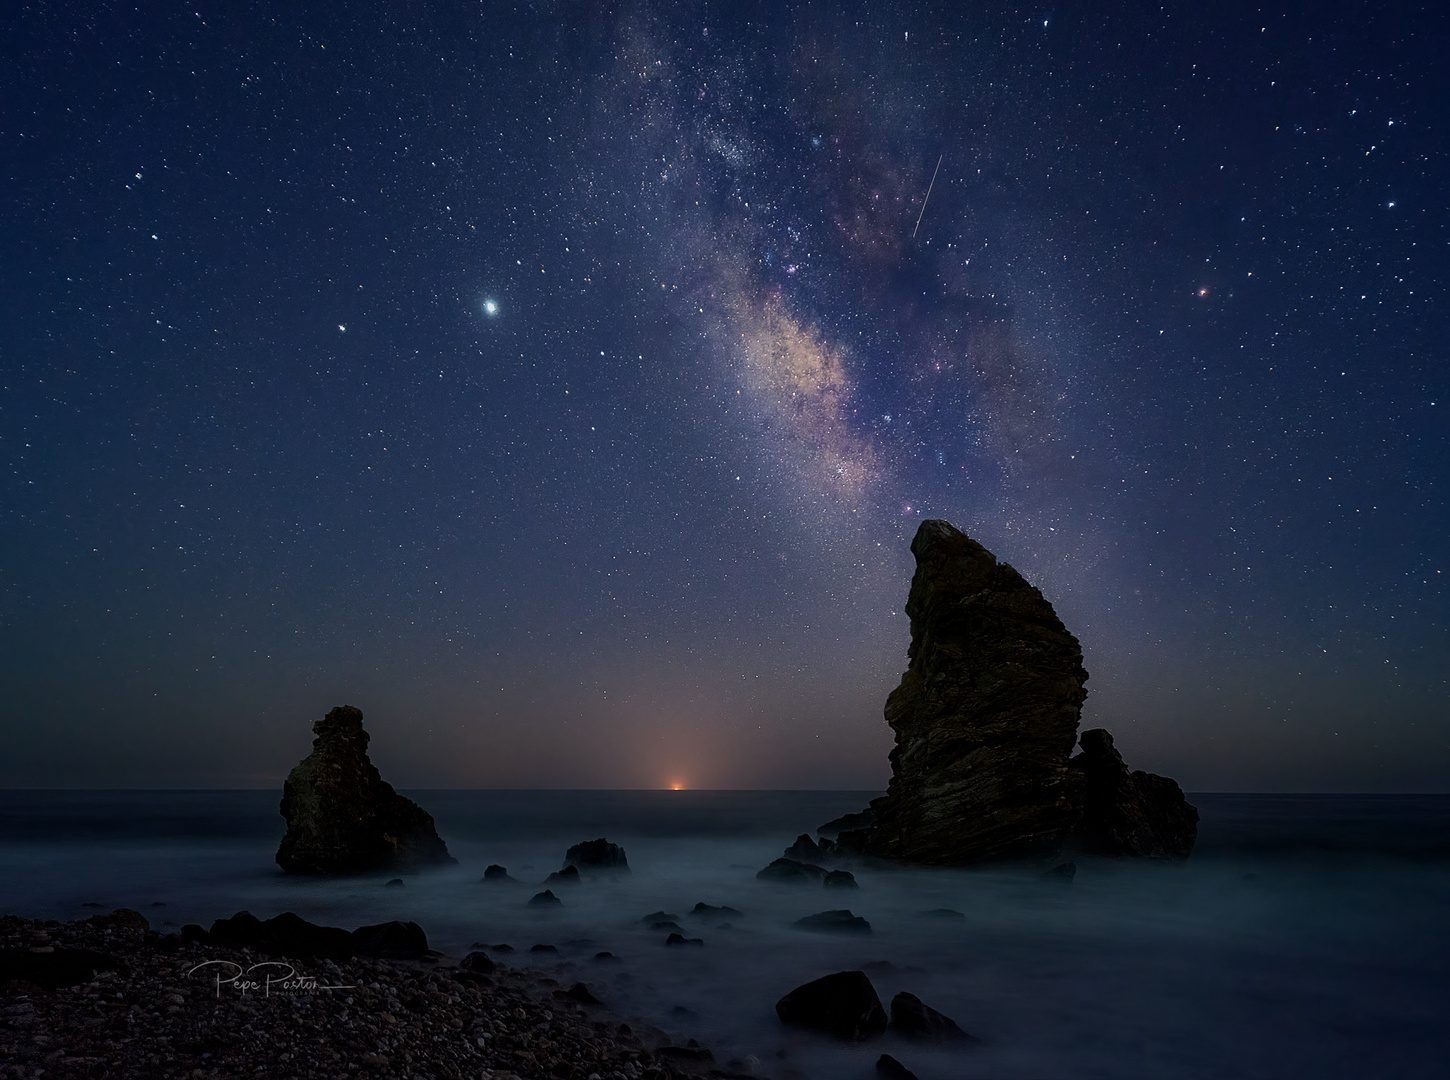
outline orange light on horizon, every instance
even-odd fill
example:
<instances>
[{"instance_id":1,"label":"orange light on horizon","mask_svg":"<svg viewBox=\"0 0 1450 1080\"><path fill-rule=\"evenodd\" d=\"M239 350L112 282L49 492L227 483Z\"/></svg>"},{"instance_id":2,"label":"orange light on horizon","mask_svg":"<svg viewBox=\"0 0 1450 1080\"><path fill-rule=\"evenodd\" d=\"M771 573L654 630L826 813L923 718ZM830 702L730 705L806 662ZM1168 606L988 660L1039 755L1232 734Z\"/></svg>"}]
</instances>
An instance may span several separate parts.
<instances>
[{"instance_id":1,"label":"orange light on horizon","mask_svg":"<svg viewBox=\"0 0 1450 1080\"><path fill-rule=\"evenodd\" d=\"M669 790L676 791L680 791L685 790L685 785L683 781L678 780L670 781Z\"/></svg>"}]
</instances>

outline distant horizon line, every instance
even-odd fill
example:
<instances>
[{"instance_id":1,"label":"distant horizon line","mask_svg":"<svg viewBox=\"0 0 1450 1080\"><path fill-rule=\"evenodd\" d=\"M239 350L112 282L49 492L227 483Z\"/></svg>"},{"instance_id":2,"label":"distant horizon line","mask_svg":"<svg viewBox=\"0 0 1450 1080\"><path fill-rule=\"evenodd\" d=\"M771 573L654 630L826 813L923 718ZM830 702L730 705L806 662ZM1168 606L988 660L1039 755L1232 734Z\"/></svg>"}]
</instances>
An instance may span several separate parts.
<instances>
[{"instance_id":1,"label":"distant horizon line","mask_svg":"<svg viewBox=\"0 0 1450 1080\"><path fill-rule=\"evenodd\" d=\"M652 787L640 788L586 787L401 787L394 785L394 789L401 792L549 792L652 793L683 794L805 793L865 795L873 796L885 793L885 789L825 788L686 788ZM0 793L21 792L157 793L246 792L277 792L281 786L218 787L92 787L52 785L48 786L0 787ZM1450 790L1427 791L1423 790L1388 791L1378 790L1206 790L1184 792L1185 797L1208 796L1316 795L1329 796L1450 796Z\"/></svg>"}]
</instances>

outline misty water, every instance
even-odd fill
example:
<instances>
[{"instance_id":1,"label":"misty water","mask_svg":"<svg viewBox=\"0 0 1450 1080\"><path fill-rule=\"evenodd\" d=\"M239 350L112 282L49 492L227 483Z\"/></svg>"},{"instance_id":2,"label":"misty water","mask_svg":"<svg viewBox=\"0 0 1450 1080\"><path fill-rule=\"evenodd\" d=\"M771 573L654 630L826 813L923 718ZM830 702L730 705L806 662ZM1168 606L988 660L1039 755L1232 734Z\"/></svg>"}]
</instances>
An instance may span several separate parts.
<instances>
[{"instance_id":1,"label":"misty water","mask_svg":"<svg viewBox=\"0 0 1450 1080\"><path fill-rule=\"evenodd\" d=\"M764 1076L867 1080L880 1053L892 1053L925 1080L965 1077L1439 1077L1450 1054L1445 1017L1450 998L1450 796L1191 795L1203 815L1197 851L1184 865L1081 859L1070 884L1026 868L934 870L851 865L861 888L850 892L764 883L754 875L799 834L866 803L863 792L414 792L459 860L457 868L409 876L403 889L385 885L390 874L328 881L285 876L271 861L282 830L275 792L9 792L0 795L0 910L33 918L73 919L116 907L135 907L162 931L246 910L265 918L290 909L315 922L351 927L400 917L423 925L433 947L459 957L476 942L512 944L500 962L542 969L567 985L581 979L623 1020L643 1021L682 1041L692 1037ZM954 1019L981 1042L931 1050L888 1036L854 1047L782 1028L773 1012L775 1000L801 982L853 967L867 970L884 1002L905 989ZM555 889L564 906L543 912L525 905L571 844L603 835L626 847L632 874ZM796 918L844 907L871 922L870 937L821 935L794 929ZM668 947L640 918L658 910L673 913L702 947ZM688 915L700 901L740 909L727 926ZM479 880L487 863L503 863L521 885L484 885ZM533 944L555 944L559 956L530 955ZM952 908L961 918L923 913Z\"/></svg>"}]
</instances>

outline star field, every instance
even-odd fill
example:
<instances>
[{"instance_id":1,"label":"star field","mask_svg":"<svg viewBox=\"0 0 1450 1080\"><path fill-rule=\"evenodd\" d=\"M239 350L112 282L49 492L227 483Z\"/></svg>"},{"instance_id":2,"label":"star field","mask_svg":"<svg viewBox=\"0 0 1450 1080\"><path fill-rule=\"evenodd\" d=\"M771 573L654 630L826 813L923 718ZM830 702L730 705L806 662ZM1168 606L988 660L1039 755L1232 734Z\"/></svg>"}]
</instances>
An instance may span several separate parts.
<instances>
[{"instance_id":1,"label":"star field","mask_svg":"<svg viewBox=\"0 0 1450 1080\"><path fill-rule=\"evenodd\" d=\"M1200 790L1443 790L1447 773L1447 282L1445 14L1425 5L1010 8L779 5L461 6L420 13L367 3L336 13L272 5L149 12L88 3L22 8L4 49L0 361L0 632L8 785L269 786L307 749L309 720L342 702L363 708L388 777L402 786L880 787L891 741L880 707L905 665L911 537L922 518L948 518L1038 585L1082 643L1091 679L1084 723L1111 727L1128 760Z\"/></svg>"}]
</instances>

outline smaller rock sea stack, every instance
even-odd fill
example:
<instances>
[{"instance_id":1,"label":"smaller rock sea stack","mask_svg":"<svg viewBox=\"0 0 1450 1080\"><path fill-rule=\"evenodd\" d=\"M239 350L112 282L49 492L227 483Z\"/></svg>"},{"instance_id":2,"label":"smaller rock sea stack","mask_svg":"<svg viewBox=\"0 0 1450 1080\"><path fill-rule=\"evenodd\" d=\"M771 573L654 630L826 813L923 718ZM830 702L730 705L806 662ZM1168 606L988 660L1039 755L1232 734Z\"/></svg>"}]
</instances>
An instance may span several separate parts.
<instances>
[{"instance_id":1,"label":"smaller rock sea stack","mask_svg":"<svg viewBox=\"0 0 1450 1080\"><path fill-rule=\"evenodd\" d=\"M288 826L275 860L289 874L346 874L380 870L412 870L455 863L437 832L431 815L385 782L366 754L369 737L362 725L363 713L352 706L338 706L312 726L316 736L312 752L295 767L286 780L280 808Z\"/></svg>"}]
</instances>

